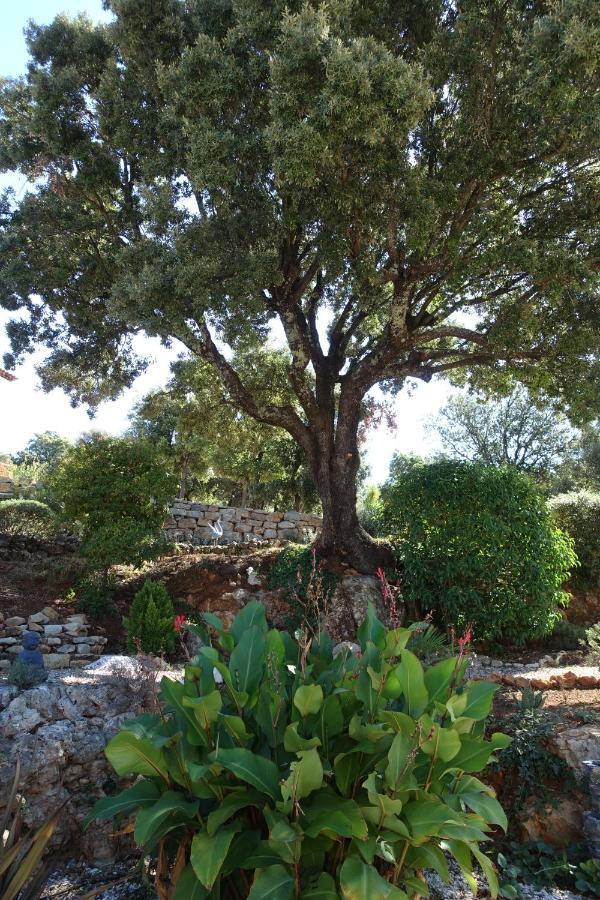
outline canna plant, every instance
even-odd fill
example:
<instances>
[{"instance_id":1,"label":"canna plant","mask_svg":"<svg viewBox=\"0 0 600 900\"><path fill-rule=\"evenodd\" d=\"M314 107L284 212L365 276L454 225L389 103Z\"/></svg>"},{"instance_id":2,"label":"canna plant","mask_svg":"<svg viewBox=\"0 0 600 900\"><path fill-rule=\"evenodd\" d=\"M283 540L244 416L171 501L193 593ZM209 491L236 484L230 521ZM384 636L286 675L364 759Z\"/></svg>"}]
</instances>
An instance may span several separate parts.
<instances>
[{"instance_id":1,"label":"canna plant","mask_svg":"<svg viewBox=\"0 0 600 900\"><path fill-rule=\"evenodd\" d=\"M491 788L475 777L510 740L498 732L486 741L483 730L496 686L485 682L465 682L465 649L426 670L406 646L413 632L402 628L387 630L370 607L358 634L362 655L334 654L333 642L324 633L303 641L267 627L264 606L253 601L240 612L227 632L216 615L205 614L206 627L196 626L205 645L186 668L183 683L164 678L161 684L162 709L160 715L143 715L129 722L109 743L105 753L119 776L140 776L118 796L99 799L88 819L107 819L136 812L134 835L143 852L156 858L156 890L160 900L185 900L205 898L270 900L374 900L427 896L423 870L432 869L448 879L448 854L454 857L474 891L473 867L479 864L495 897L498 887L493 866L481 848L495 825L506 829L507 819Z\"/></svg>"}]
</instances>

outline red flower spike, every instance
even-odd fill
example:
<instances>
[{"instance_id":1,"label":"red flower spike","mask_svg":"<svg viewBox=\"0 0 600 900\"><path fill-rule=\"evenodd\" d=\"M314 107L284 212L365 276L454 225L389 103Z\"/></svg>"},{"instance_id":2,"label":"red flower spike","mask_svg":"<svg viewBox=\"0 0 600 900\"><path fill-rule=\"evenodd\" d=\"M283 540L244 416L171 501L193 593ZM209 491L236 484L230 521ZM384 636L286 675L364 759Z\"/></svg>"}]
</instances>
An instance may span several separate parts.
<instances>
[{"instance_id":1,"label":"red flower spike","mask_svg":"<svg viewBox=\"0 0 600 900\"><path fill-rule=\"evenodd\" d=\"M176 633L180 634L185 624L185 615L177 615L174 620L174 629Z\"/></svg>"}]
</instances>

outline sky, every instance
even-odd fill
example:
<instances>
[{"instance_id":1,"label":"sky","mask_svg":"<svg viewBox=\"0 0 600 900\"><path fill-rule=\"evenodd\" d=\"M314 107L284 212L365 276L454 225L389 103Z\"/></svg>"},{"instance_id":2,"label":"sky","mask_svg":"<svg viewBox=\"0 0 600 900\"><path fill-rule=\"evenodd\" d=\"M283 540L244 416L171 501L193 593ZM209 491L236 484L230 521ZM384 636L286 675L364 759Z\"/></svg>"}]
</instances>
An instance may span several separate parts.
<instances>
[{"instance_id":1,"label":"sky","mask_svg":"<svg viewBox=\"0 0 600 900\"><path fill-rule=\"evenodd\" d=\"M157 340L139 336L137 348L152 358L152 363L144 374L117 401L102 403L92 421L85 407L73 408L65 393L57 389L47 393L41 390L35 367L44 357L42 349L14 371L18 381L10 382L0 379L0 453L13 453L21 449L34 434L45 431L53 431L72 440L92 428L117 435L127 428L129 413L135 403L151 390L164 386L169 376L169 363L178 355L176 350L167 351ZM440 380L426 384L419 384L410 395L404 390L395 401L397 427L391 432L385 428L373 430L364 447L365 460L370 469L370 480L378 483L385 479L392 455L397 452L427 455L440 447L437 440L426 428L427 418L437 413L450 394L449 386ZM0 0L0 75L15 78L26 70L27 56L23 31L30 19L40 23L48 23L59 13L76 14L83 11L96 20L109 17L102 9L101 0L23 0L17 3ZM4 327L11 315L0 309L0 360L9 347ZM0 187L9 183L19 192L25 188L25 181L0 175Z\"/></svg>"}]
</instances>

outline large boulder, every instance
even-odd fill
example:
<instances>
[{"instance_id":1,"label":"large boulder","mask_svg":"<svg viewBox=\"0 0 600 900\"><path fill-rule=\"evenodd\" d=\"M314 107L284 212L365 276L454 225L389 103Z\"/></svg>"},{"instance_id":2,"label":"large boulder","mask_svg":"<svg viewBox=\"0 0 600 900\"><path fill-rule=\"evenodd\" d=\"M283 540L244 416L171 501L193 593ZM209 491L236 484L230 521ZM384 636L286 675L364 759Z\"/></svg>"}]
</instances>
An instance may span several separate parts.
<instances>
[{"instance_id":1,"label":"large boulder","mask_svg":"<svg viewBox=\"0 0 600 900\"><path fill-rule=\"evenodd\" d=\"M81 824L96 799L116 790L117 779L103 752L107 743L120 729L125 720L151 708L155 701L157 673L125 658L105 658L95 671L53 673L49 682L14 695L14 691L2 691L3 708L0 714L0 819L14 774L17 755L21 762L20 793L25 800L24 815L26 824L36 827L67 802L51 844L54 849L68 847L70 855L79 855L94 863L107 863L131 849L126 839L112 837L112 823L93 824L85 833Z\"/></svg>"},{"instance_id":2,"label":"large boulder","mask_svg":"<svg viewBox=\"0 0 600 900\"><path fill-rule=\"evenodd\" d=\"M342 578L336 587L330 599L328 611L323 624L324 628L335 640L340 641L354 640L357 629L363 621L365 617L369 600L373 603L378 617L389 626L390 608L384 600L379 579L373 576L357 575L350 575ZM400 619L403 619L403 609L399 608Z\"/></svg>"}]
</instances>

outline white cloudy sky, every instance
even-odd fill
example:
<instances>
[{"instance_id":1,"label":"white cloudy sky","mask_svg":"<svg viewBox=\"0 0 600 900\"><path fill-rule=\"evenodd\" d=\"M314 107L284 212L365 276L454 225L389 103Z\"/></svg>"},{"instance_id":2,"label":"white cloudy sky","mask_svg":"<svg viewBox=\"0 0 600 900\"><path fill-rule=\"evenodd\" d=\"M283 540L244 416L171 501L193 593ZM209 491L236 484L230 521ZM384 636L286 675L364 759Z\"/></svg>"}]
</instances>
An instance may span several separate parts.
<instances>
[{"instance_id":1,"label":"white cloudy sky","mask_svg":"<svg viewBox=\"0 0 600 900\"><path fill-rule=\"evenodd\" d=\"M72 408L66 395L58 389L46 394L40 388L34 365L44 356L42 350L15 371L18 380L10 383L0 378L0 453L12 453L22 448L32 435L48 429L72 439L90 429L91 423L85 408ZM396 399L397 427L393 432L383 429L372 432L365 449L366 460L370 467L372 480L381 481L385 477L392 454L397 451L427 454L437 446L431 435L426 433L425 424L427 417L435 413L448 396L449 390L445 382L437 381L426 385L418 385L410 397L405 391ZM22 73L27 65L23 29L29 19L39 22L47 22L60 12L72 14L84 11L94 18L104 17L101 0L22 0L18 5L0 0L0 75L12 77ZM94 428L117 434L127 427L129 412L133 404L147 392L164 384L169 374L169 364L177 352L165 350L158 341L139 337L139 341L154 361L146 372L118 401L102 404L93 421ZM10 316L0 309L0 358L9 349L4 327ZM18 190L23 188L23 179L9 182ZM0 176L0 184L7 184L7 176Z\"/></svg>"}]
</instances>

